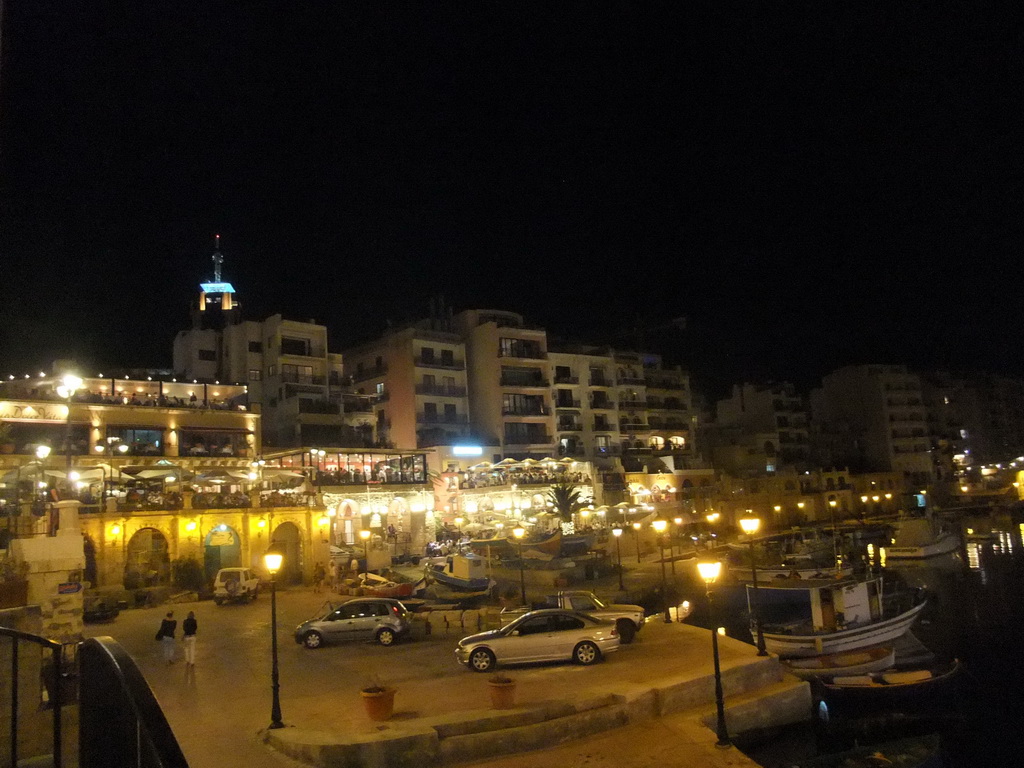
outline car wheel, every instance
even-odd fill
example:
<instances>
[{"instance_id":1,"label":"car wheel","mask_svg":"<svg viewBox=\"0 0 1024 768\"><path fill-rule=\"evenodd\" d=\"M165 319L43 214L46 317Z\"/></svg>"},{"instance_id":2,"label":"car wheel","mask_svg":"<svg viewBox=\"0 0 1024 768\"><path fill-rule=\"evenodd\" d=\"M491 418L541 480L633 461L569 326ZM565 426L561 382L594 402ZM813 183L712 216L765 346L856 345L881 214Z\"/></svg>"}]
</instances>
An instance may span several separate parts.
<instances>
[{"instance_id":1,"label":"car wheel","mask_svg":"<svg viewBox=\"0 0 1024 768\"><path fill-rule=\"evenodd\" d=\"M257 589L253 589L249 594L249 602L253 602L257 599L258 595L258 587Z\"/></svg>"},{"instance_id":2,"label":"car wheel","mask_svg":"<svg viewBox=\"0 0 1024 768\"><path fill-rule=\"evenodd\" d=\"M396 639L395 632L389 628L381 628L376 635L376 639L377 643L383 646L390 646L394 644Z\"/></svg>"},{"instance_id":3,"label":"car wheel","mask_svg":"<svg viewBox=\"0 0 1024 768\"><path fill-rule=\"evenodd\" d=\"M494 654L489 650L485 648L478 648L471 652L469 659L469 665L472 670L478 672L487 672L494 668L496 661Z\"/></svg>"},{"instance_id":4,"label":"car wheel","mask_svg":"<svg viewBox=\"0 0 1024 768\"><path fill-rule=\"evenodd\" d=\"M573 657L578 664L585 665L590 665L595 663L600 660L600 651L593 642L585 641L578 644L573 652Z\"/></svg>"},{"instance_id":5,"label":"car wheel","mask_svg":"<svg viewBox=\"0 0 1024 768\"><path fill-rule=\"evenodd\" d=\"M620 640L621 644L629 644L634 640L636 633L636 627L634 623L627 619L620 619L617 623L616 627Z\"/></svg>"},{"instance_id":6,"label":"car wheel","mask_svg":"<svg viewBox=\"0 0 1024 768\"><path fill-rule=\"evenodd\" d=\"M322 636L317 631L310 631L303 637L303 643L306 648L312 649L316 649L322 646L323 642Z\"/></svg>"}]
</instances>

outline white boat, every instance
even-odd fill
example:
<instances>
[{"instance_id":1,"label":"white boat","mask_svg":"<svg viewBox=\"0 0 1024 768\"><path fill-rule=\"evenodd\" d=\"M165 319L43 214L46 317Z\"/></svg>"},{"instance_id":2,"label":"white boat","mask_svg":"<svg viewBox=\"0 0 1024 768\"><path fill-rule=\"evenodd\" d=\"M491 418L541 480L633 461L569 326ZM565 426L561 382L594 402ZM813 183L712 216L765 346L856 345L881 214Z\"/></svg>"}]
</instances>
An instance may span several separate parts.
<instances>
[{"instance_id":1,"label":"white boat","mask_svg":"<svg viewBox=\"0 0 1024 768\"><path fill-rule=\"evenodd\" d=\"M758 587L759 610L766 649L782 658L819 656L840 653L890 643L907 631L924 608L925 602L919 598L920 593L913 593L914 603L906 599L909 595L896 595L885 604L881 576L862 580L778 580ZM748 606L751 600L752 587L747 585Z\"/></svg>"},{"instance_id":2,"label":"white boat","mask_svg":"<svg viewBox=\"0 0 1024 768\"><path fill-rule=\"evenodd\" d=\"M802 679L838 676L863 675L892 668L895 662L896 651L894 646L876 646L843 653L785 660L782 662L788 671Z\"/></svg>"},{"instance_id":3,"label":"white boat","mask_svg":"<svg viewBox=\"0 0 1024 768\"><path fill-rule=\"evenodd\" d=\"M930 517L904 518L898 524L892 545L885 548L887 559L919 559L941 555L956 551L961 545L960 536L954 532L937 529Z\"/></svg>"}]
</instances>

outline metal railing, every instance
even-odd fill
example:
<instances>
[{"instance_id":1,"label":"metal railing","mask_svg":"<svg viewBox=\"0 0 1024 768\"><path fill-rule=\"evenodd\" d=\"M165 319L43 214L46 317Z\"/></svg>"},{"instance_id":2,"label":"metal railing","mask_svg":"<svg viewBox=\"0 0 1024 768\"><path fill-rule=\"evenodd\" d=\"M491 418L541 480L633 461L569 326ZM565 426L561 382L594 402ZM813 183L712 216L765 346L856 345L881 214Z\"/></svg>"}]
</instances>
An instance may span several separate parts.
<instances>
[{"instance_id":1,"label":"metal railing","mask_svg":"<svg viewBox=\"0 0 1024 768\"><path fill-rule=\"evenodd\" d=\"M78 651L80 684L79 705L79 765L83 768L98 768L102 766L135 766L139 768L188 768L188 763L147 681L127 651L109 636L84 640Z\"/></svg>"},{"instance_id":2,"label":"metal railing","mask_svg":"<svg viewBox=\"0 0 1024 768\"><path fill-rule=\"evenodd\" d=\"M19 765L18 744L20 710L19 691L21 661L19 651L23 643L36 645L51 652L52 656L49 669L54 673L49 678L54 684L48 685L49 703L52 709L52 765L56 768L62 768L63 763L61 730L63 699L63 647L60 643L35 635L10 628L0 627L0 636L11 639L10 663L10 682L11 698L10 702L9 747L10 760L9 765L14 768ZM59 679L62 684L55 684Z\"/></svg>"}]
</instances>

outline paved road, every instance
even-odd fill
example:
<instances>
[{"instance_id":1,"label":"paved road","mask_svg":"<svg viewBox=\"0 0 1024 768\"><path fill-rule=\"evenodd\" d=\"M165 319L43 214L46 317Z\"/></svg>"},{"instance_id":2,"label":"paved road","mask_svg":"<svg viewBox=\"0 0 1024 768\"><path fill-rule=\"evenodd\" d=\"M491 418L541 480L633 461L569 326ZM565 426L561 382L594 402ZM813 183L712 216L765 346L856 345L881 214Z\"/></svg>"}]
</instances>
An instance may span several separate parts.
<instances>
[{"instance_id":1,"label":"paved road","mask_svg":"<svg viewBox=\"0 0 1024 768\"><path fill-rule=\"evenodd\" d=\"M258 734L270 722L270 595L264 594L254 604L217 606L204 602L125 611L111 624L87 626L87 636L111 635L132 654L156 694L192 768L242 768L298 765L262 745ZM315 613L329 595L313 593L310 588L295 588L278 593L279 650L282 712L285 724L328 731L369 731L378 727L366 719L358 702L358 690L375 676L399 688L395 719L406 719L489 706L483 677L459 667L452 652L462 630L385 648L369 643L352 643L310 651L293 642L292 629ZM610 656L606 663L586 668L570 665L538 665L516 668L520 702L587 694L587 690L612 683L635 683L692 669L711 668L708 632L683 624L665 624L655 616L633 644ZM162 660L160 644L152 638L167 609L173 609L180 624L189 610L195 610L199 624L196 668L190 671L180 659L170 667ZM723 644L723 663L755 653L750 645ZM649 751L639 764L620 760L619 766L653 764L672 765ZM619 738L647 740L647 735L622 733Z\"/></svg>"}]
</instances>

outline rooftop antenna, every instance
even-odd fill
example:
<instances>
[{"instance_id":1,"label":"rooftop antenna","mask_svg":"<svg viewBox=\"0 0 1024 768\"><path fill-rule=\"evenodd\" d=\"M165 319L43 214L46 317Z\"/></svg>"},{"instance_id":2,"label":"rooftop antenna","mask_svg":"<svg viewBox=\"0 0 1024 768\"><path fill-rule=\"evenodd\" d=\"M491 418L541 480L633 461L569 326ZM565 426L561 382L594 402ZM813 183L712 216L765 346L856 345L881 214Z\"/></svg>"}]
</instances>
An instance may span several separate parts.
<instances>
[{"instance_id":1,"label":"rooftop antenna","mask_svg":"<svg viewBox=\"0 0 1024 768\"><path fill-rule=\"evenodd\" d=\"M223 264L224 258L219 249L220 234L215 234L215 253L211 256L214 266L214 283L221 283L221 265Z\"/></svg>"}]
</instances>

